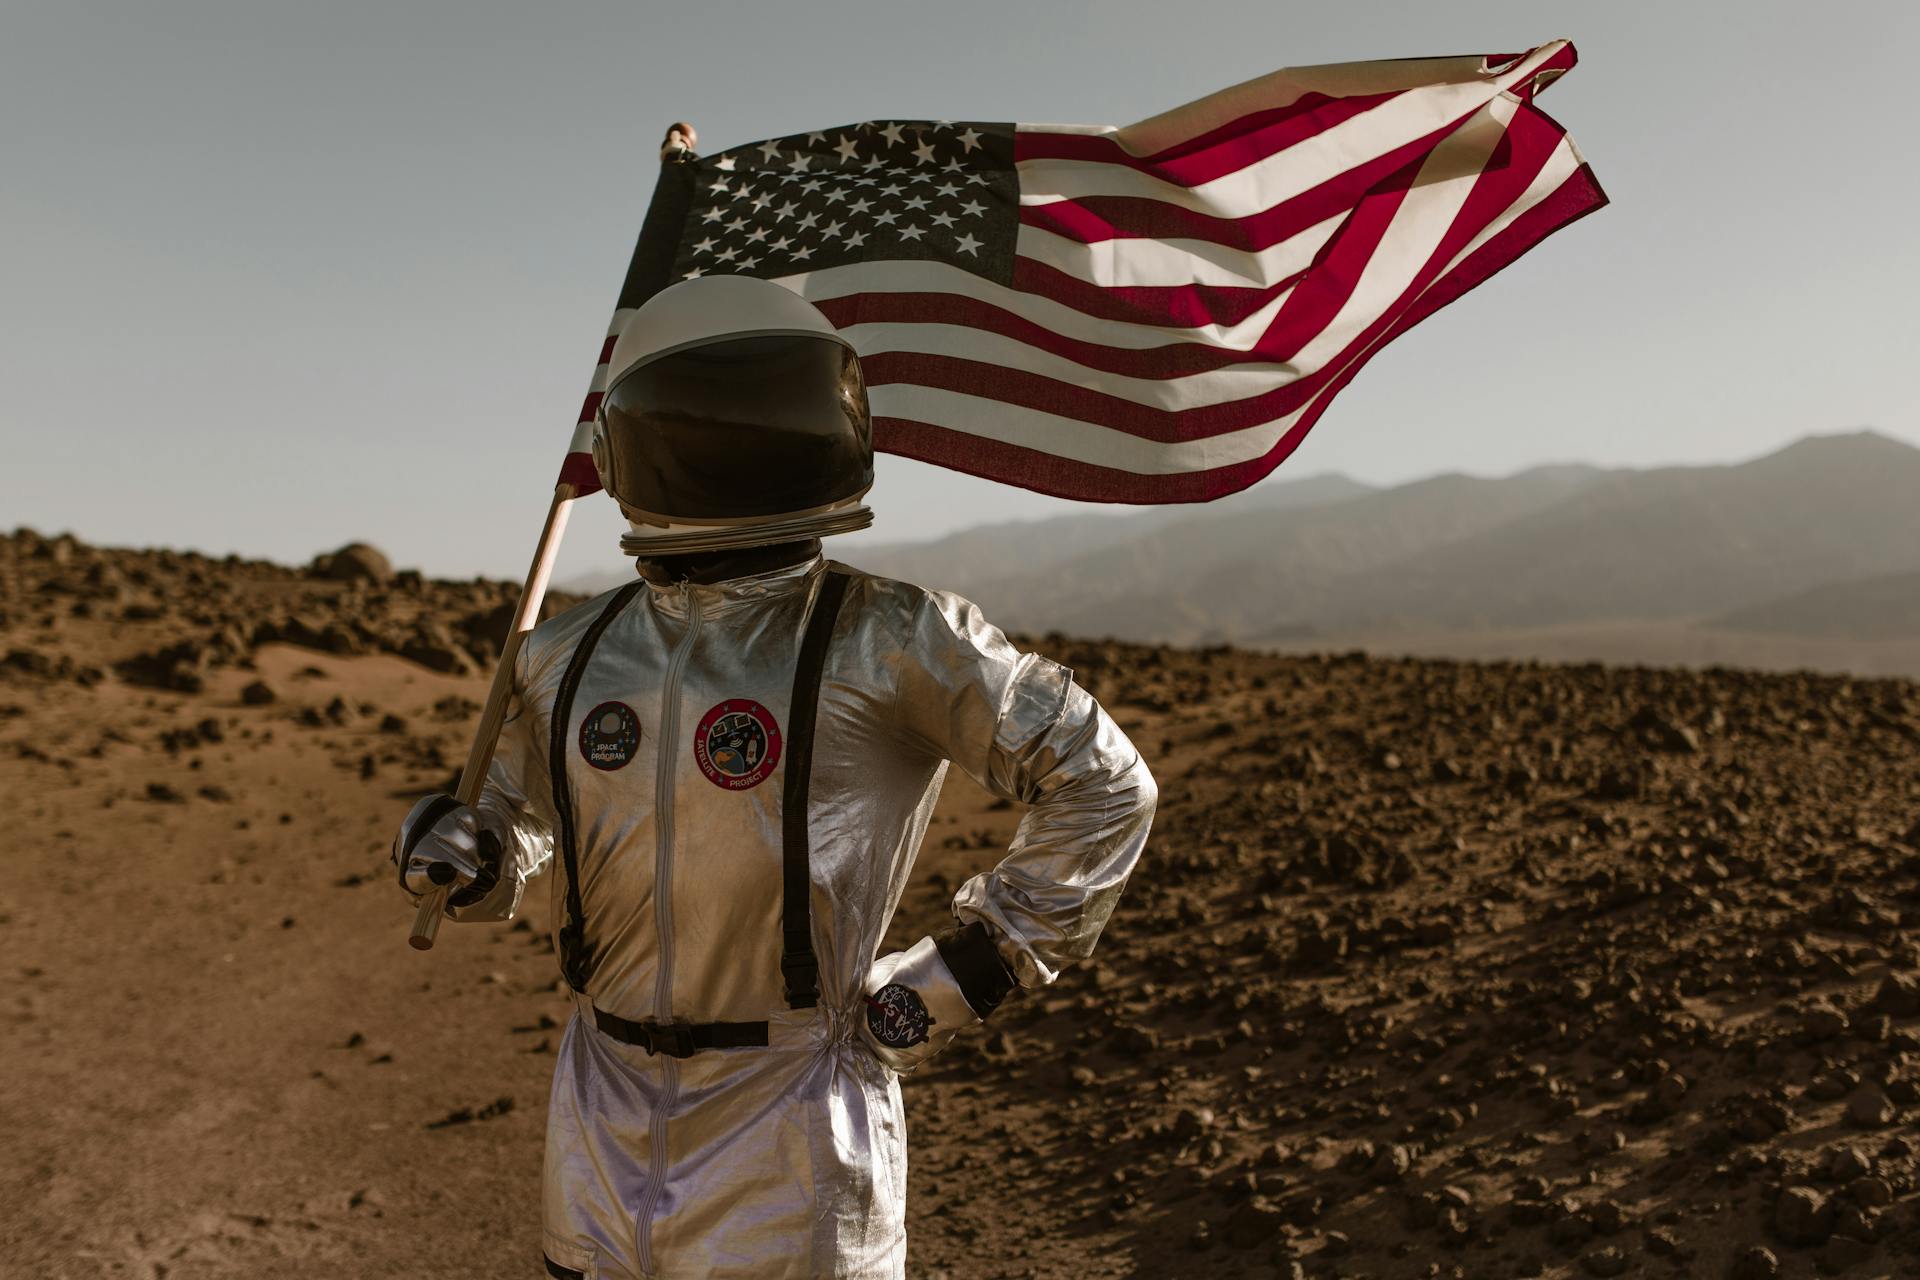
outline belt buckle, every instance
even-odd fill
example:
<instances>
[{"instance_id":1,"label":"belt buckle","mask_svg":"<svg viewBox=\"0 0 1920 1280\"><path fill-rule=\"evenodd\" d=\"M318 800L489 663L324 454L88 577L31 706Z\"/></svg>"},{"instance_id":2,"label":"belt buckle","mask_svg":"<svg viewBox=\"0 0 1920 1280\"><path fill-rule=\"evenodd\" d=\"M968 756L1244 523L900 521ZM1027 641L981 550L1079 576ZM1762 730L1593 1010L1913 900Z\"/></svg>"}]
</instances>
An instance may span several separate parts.
<instances>
[{"instance_id":1,"label":"belt buckle","mask_svg":"<svg viewBox=\"0 0 1920 1280\"><path fill-rule=\"evenodd\" d=\"M649 1037L648 1050L650 1054L657 1052L678 1058L690 1057L696 1050L691 1023L685 1017L666 1020L654 1020L645 1024Z\"/></svg>"}]
</instances>

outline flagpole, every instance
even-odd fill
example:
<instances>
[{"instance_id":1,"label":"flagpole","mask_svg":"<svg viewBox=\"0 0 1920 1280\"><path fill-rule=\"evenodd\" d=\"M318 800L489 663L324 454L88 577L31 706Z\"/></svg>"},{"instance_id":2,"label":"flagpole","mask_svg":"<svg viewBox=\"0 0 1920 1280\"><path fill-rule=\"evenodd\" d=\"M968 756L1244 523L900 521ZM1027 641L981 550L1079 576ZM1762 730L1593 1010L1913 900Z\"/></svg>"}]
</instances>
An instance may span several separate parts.
<instances>
[{"instance_id":1,"label":"flagpole","mask_svg":"<svg viewBox=\"0 0 1920 1280\"><path fill-rule=\"evenodd\" d=\"M454 797L463 805L474 806L481 795L513 691L513 673L524 636L536 625L566 526L571 504L580 494L580 487L563 478L557 485L490 688ZM671 264L674 237L657 232L651 237L645 224L621 294L621 306L637 306L642 297L664 287L666 271ZM435 888L421 898L408 940L416 950L431 950L453 887ZM679 120L668 128L659 152L662 166L692 160L698 135L691 124ZM653 223L660 203L658 190L646 222ZM590 396L584 423L596 398ZM644 252L651 244L654 257Z\"/></svg>"},{"instance_id":2,"label":"flagpole","mask_svg":"<svg viewBox=\"0 0 1920 1280\"><path fill-rule=\"evenodd\" d=\"M486 703L454 796L462 805L473 806L480 797L513 691L513 673L524 636L536 625L577 489L573 484L563 481L557 484L508 634L505 638ZM408 941L413 948L426 951L433 946L452 887L448 886L434 889L421 898Z\"/></svg>"}]
</instances>

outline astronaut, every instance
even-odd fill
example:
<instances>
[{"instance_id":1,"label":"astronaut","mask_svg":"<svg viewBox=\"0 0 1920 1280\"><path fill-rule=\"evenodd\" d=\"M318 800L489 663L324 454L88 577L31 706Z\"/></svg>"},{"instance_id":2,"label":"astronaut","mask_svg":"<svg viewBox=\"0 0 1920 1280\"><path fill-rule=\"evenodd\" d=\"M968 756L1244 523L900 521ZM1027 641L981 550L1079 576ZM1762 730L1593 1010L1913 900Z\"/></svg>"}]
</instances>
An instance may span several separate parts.
<instances>
[{"instance_id":1,"label":"astronaut","mask_svg":"<svg viewBox=\"0 0 1920 1280\"><path fill-rule=\"evenodd\" d=\"M638 579L537 627L516 659L510 715L478 805L429 795L409 812L393 847L400 880L412 896L453 884L448 914L460 921L511 919L529 880L550 863L555 950L576 1007L557 1053L543 1169L545 1271L552 1277L902 1277L905 1263L906 1140L899 1079L991 1013L1015 987L1043 986L1090 953L1147 839L1157 788L1133 745L1063 666L1018 649L963 598L865 574L822 557L820 538L871 523L872 442L867 398L856 354L817 309L782 286L741 276L690 279L658 294L635 313L616 342L593 446L601 481L633 527L621 543L638 560ZM951 761L993 794L1028 806L1005 858L956 892L951 928L876 959Z\"/></svg>"}]
</instances>

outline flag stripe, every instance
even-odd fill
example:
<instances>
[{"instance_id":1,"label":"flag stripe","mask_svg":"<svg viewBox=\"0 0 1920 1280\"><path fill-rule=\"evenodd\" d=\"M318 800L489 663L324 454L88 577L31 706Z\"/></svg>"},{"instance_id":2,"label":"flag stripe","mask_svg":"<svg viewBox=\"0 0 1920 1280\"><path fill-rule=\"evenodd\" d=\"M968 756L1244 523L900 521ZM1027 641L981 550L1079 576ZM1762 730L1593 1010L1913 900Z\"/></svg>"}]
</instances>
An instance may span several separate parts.
<instances>
[{"instance_id":1,"label":"flag stripe","mask_svg":"<svg viewBox=\"0 0 1920 1280\"><path fill-rule=\"evenodd\" d=\"M1258 111L1149 156L1133 156L1120 144L1115 132L1098 134L1054 132L1041 128L1023 128L1016 133L1016 159L1021 162L1065 161L1121 165L1170 183L1191 187L1225 176L1390 100L1397 93L1382 93L1342 99L1311 93L1287 106Z\"/></svg>"},{"instance_id":2,"label":"flag stripe","mask_svg":"<svg viewBox=\"0 0 1920 1280\"><path fill-rule=\"evenodd\" d=\"M1163 475L1212 469L1265 456L1285 428L1287 420L1266 418L1237 430L1190 438L1160 437L1107 420L1093 421L1022 404L918 383L893 383L869 388L873 416L948 424L986 438L1015 442L1043 438L1058 456L1099 463L1140 475Z\"/></svg>"},{"instance_id":3,"label":"flag stripe","mask_svg":"<svg viewBox=\"0 0 1920 1280\"><path fill-rule=\"evenodd\" d=\"M1196 328L1211 323L1237 324L1263 309L1294 282L1288 278L1265 288L1202 284L1178 285L1098 285L1023 254L1014 260L1013 288L1051 298L1094 318L1131 324L1161 323L1182 328Z\"/></svg>"},{"instance_id":4,"label":"flag stripe","mask_svg":"<svg viewBox=\"0 0 1920 1280\"><path fill-rule=\"evenodd\" d=\"M1239 324L1181 328L1102 321L1037 294L1008 288L942 267L896 273L875 271L861 278L845 277L830 283L824 274L780 278L782 282L811 300L839 327L867 323L962 325L989 328L1096 369L1110 367L1129 376L1174 377L1260 356L1252 351L1285 299L1282 291ZM1180 363L1175 366L1107 364L1103 356L1111 351L1123 357L1161 358ZM951 291L883 287L893 282L923 286L951 283ZM857 288L865 284L869 291L839 292L841 286ZM928 278L944 270L948 279ZM925 264L887 264L921 268Z\"/></svg>"},{"instance_id":5,"label":"flag stripe","mask_svg":"<svg viewBox=\"0 0 1920 1280\"><path fill-rule=\"evenodd\" d=\"M1028 221L1024 214L1016 240L1015 253L1100 287L1180 287L1189 283L1214 287L1262 288L1306 270L1322 247L1340 230L1348 212L1333 215L1289 238L1262 250L1249 251L1205 240L1154 237L1129 240L1125 245L1113 244L1114 237L1102 236L1091 240L1059 233L1040 222L1055 222L1054 211L1071 214L1082 209L1077 203L1046 206L1040 220Z\"/></svg>"},{"instance_id":6,"label":"flag stripe","mask_svg":"<svg viewBox=\"0 0 1920 1280\"><path fill-rule=\"evenodd\" d=\"M1105 353L1111 358L1098 379L1088 376L1096 371L1080 360L1063 357L1004 333L966 325L922 323L903 325L862 325L842 330L862 354L868 382L915 380L902 370L937 367L906 364L878 366L875 361L931 357L968 366L976 387L988 369L1035 375L1098 395L1107 395L1168 410L1182 410L1242 400L1268 393L1299 375L1299 367L1283 362L1251 360L1235 362L1173 376L1158 376L1155 370L1138 377L1114 366L1149 353L1120 350ZM952 385L954 375L931 375L943 378L937 385ZM1194 345L1180 349L1203 353L1208 349Z\"/></svg>"}]
</instances>

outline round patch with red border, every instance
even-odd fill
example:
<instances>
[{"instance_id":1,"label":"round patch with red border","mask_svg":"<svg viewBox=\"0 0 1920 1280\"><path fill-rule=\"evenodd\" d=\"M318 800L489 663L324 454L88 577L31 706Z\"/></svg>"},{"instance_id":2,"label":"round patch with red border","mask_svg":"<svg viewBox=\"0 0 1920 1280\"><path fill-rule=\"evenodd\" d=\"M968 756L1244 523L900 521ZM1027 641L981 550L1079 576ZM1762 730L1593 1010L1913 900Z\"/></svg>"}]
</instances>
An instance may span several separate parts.
<instances>
[{"instance_id":1,"label":"round patch with red border","mask_svg":"<svg viewBox=\"0 0 1920 1280\"><path fill-rule=\"evenodd\" d=\"M745 790L758 785L770 775L778 762L782 746L779 728L772 714L758 702L748 699L731 699L717 704L701 718L694 735L694 757L702 773L714 784L728 790Z\"/></svg>"}]
</instances>

